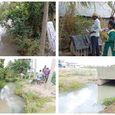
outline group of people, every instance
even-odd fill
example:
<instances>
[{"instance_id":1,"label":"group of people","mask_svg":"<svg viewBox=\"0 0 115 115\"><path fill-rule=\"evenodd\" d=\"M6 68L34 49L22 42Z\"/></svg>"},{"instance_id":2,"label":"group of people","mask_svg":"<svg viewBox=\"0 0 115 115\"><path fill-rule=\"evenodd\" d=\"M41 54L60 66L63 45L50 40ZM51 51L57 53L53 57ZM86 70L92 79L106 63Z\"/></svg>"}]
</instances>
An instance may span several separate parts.
<instances>
[{"instance_id":1,"label":"group of people","mask_svg":"<svg viewBox=\"0 0 115 115\"><path fill-rule=\"evenodd\" d=\"M42 80L46 81L44 82L47 83L49 77L50 71L50 69L45 65L43 69L39 70L39 71L36 76L37 84L40 84L41 83L41 79Z\"/></svg>"},{"instance_id":2,"label":"group of people","mask_svg":"<svg viewBox=\"0 0 115 115\"><path fill-rule=\"evenodd\" d=\"M105 29L101 29L101 24L98 16L95 12L92 16L92 17L94 21L93 25L91 26L91 30L89 32L91 39L91 47L92 45L91 55L95 56L104 55L102 56L107 56L108 54L109 48L111 49L112 55L113 56L115 56L115 20L113 16L111 16L108 22L108 27ZM107 32L107 36L106 40L104 44L104 48L102 53L101 55L100 50L103 48L101 47L100 47L99 43L101 40L102 42L100 33L102 32L105 31Z\"/></svg>"}]
</instances>

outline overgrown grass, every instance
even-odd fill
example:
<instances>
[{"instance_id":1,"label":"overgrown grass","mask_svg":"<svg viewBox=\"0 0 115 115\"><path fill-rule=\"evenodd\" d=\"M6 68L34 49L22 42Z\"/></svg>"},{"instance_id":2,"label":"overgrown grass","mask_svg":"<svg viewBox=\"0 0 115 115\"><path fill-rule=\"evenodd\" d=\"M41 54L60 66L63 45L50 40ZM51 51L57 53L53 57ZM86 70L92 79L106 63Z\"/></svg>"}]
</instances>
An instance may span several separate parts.
<instances>
[{"instance_id":1,"label":"overgrown grass","mask_svg":"<svg viewBox=\"0 0 115 115\"><path fill-rule=\"evenodd\" d=\"M26 104L25 105L25 112L28 113L34 113L39 112L40 114L40 110L44 105L45 104L50 101L50 98L46 97L42 97L38 95L33 92L27 92L29 93L25 93L23 96L24 99Z\"/></svg>"},{"instance_id":2,"label":"overgrown grass","mask_svg":"<svg viewBox=\"0 0 115 115\"><path fill-rule=\"evenodd\" d=\"M59 91L62 92L69 92L75 90L77 90L84 87L85 85L83 83L79 83L77 80L73 79L70 77L61 77L59 83Z\"/></svg>"},{"instance_id":3,"label":"overgrown grass","mask_svg":"<svg viewBox=\"0 0 115 115\"><path fill-rule=\"evenodd\" d=\"M14 41L16 44L18 48L18 52L22 55L28 55L26 56L34 55L38 55L39 49L39 40L37 39L33 39L35 40L26 38L21 39L19 38L15 38L15 41Z\"/></svg>"},{"instance_id":4,"label":"overgrown grass","mask_svg":"<svg viewBox=\"0 0 115 115\"><path fill-rule=\"evenodd\" d=\"M108 106L114 103L115 103L115 97L111 98L108 98L104 99L103 104L106 106Z\"/></svg>"},{"instance_id":5,"label":"overgrown grass","mask_svg":"<svg viewBox=\"0 0 115 115\"><path fill-rule=\"evenodd\" d=\"M45 104L49 103L47 102L52 102L52 98L50 97L43 97L41 96L37 93L33 91L34 92L30 91L32 92L28 92L23 89L24 85L24 82L23 82L19 81L21 82L16 82L16 90L15 91L16 95L17 95L23 98L25 102L24 112L27 113L42 113L42 112L46 113L47 111L52 112L54 111L54 107L53 106L48 108L51 110L45 110L44 105L45 107Z\"/></svg>"},{"instance_id":6,"label":"overgrown grass","mask_svg":"<svg viewBox=\"0 0 115 115\"><path fill-rule=\"evenodd\" d=\"M23 97L23 92L24 94L23 87L23 83L20 81L18 81L15 83L16 85L15 91L16 95Z\"/></svg>"}]
</instances>

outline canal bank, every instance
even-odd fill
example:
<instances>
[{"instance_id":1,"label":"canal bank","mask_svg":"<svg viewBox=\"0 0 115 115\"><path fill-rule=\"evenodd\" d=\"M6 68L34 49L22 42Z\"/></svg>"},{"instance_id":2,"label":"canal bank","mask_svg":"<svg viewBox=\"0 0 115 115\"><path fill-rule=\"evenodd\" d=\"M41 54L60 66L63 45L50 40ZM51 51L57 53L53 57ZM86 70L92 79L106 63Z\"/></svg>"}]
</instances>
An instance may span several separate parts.
<instances>
[{"instance_id":1,"label":"canal bank","mask_svg":"<svg viewBox=\"0 0 115 115\"><path fill-rule=\"evenodd\" d=\"M115 96L115 92L113 92L115 89L115 82L108 82L102 85L101 86L97 85L97 75L95 71L85 71L88 73L77 71L79 70L73 69L68 69L64 68L66 69L60 69L59 86L60 95L59 96L59 112L62 113L100 113L104 112L104 111L107 107L108 106L104 103L107 98L114 98ZM82 70L83 72L83 69Z\"/></svg>"},{"instance_id":2,"label":"canal bank","mask_svg":"<svg viewBox=\"0 0 115 115\"><path fill-rule=\"evenodd\" d=\"M60 93L59 98L59 112L62 113L105 113L105 112L110 110L110 105L111 107L112 108L110 112L111 112L111 113L115 111L112 111L112 110L114 106L114 103L112 106L111 104L108 106L105 105L104 102L107 98L114 98L115 96L115 92L112 91L115 90L115 86L114 84L110 82L110 84L108 81L108 83L101 86L96 85L98 84L91 83L87 83L85 87L83 88L74 90L70 92L64 93ZM109 110L107 109L109 106Z\"/></svg>"}]
</instances>

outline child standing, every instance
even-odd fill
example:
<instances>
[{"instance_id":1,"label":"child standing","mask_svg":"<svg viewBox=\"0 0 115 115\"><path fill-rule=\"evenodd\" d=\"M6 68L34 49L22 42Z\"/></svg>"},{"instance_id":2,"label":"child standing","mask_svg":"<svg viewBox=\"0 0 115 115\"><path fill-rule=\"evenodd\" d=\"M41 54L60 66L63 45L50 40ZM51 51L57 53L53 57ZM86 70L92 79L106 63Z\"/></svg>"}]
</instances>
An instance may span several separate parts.
<instances>
[{"instance_id":1,"label":"child standing","mask_svg":"<svg viewBox=\"0 0 115 115\"><path fill-rule=\"evenodd\" d=\"M37 74L36 81L37 79L37 84L40 84L41 79L43 75L41 69Z\"/></svg>"},{"instance_id":2,"label":"child standing","mask_svg":"<svg viewBox=\"0 0 115 115\"><path fill-rule=\"evenodd\" d=\"M107 56L108 54L109 47L110 47L112 52L112 56L115 56L115 22L111 21L109 21L108 26L108 27L110 31L108 33L108 38L106 42L105 43L104 47L103 56Z\"/></svg>"}]
</instances>

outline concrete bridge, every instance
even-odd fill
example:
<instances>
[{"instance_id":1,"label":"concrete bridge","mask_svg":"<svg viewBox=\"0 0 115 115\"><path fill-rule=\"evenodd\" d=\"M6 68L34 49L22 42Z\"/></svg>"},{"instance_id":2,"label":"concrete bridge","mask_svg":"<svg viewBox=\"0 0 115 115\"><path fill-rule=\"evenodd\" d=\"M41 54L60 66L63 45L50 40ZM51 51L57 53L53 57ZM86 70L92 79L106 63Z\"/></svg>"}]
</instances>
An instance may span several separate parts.
<instances>
[{"instance_id":1,"label":"concrete bridge","mask_svg":"<svg viewBox=\"0 0 115 115\"><path fill-rule=\"evenodd\" d=\"M115 65L111 65L113 66L102 67L98 67L96 68L97 70L97 75L98 73L97 77L98 75L97 80L97 84L100 85L101 85L109 81L110 80L115 80Z\"/></svg>"}]
</instances>

